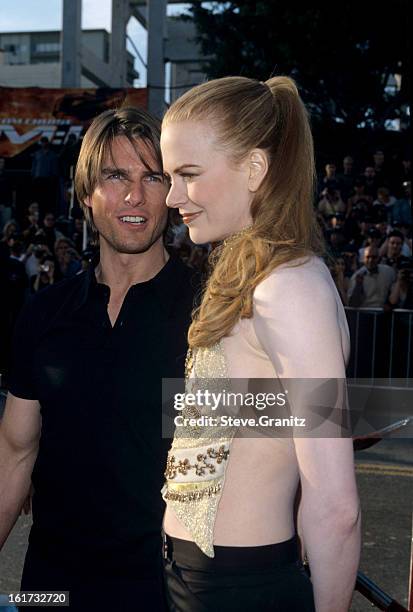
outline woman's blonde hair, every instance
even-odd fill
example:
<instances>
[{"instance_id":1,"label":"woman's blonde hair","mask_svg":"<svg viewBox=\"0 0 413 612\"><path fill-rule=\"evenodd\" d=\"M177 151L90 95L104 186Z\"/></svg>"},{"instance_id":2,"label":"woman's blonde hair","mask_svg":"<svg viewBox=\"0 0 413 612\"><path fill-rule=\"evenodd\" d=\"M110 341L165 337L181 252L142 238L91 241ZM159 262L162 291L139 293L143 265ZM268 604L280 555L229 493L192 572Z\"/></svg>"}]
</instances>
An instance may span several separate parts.
<instances>
[{"instance_id":1,"label":"woman's blonde hair","mask_svg":"<svg viewBox=\"0 0 413 612\"><path fill-rule=\"evenodd\" d=\"M263 83L244 77L227 77L210 81L193 88L172 104L165 115L162 126L183 121L207 121L215 131L217 146L226 151L234 163L240 163L254 147L262 149L268 154L269 169L251 203L252 227L225 240L212 254L212 270L200 306L193 314L193 321L189 329L188 338L190 347L210 346L229 334L239 318L250 318L253 313L253 294L255 287L277 267L288 262L299 266L311 254L324 254L324 244L313 206L315 169L312 135L306 110L293 79L280 75Z\"/></svg>"}]
</instances>

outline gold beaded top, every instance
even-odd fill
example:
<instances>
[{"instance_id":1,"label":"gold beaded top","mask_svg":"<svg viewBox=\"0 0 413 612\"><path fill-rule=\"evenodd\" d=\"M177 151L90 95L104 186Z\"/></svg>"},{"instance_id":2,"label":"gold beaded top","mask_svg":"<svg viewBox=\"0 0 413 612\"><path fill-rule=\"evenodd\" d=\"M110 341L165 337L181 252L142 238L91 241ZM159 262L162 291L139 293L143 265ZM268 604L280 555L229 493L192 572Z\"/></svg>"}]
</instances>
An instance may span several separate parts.
<instances>
[{"instance_id":1,"label":"gold beaded top","mask_svg":"<svg viewBox=\"0 0 413 612\"><path fill-rule=\"evenodd\" d=\"M235 427L184 425L176 428L173 442L168 456L165 474L166 482L162 490L163 498L193 538L194 541L209 558L214 556L213 543L215 519L225 479L225 473L229 458L231 444L235 431ZM229 385L223 345L219 342L211 347L189 349L186 360L186 392L194 393L197 389L220 390L229 390ZM205 406L191 406L185 405L181 416L196 419L202 416L207 416L208 410Z\"/></svg>"}]
</instances>

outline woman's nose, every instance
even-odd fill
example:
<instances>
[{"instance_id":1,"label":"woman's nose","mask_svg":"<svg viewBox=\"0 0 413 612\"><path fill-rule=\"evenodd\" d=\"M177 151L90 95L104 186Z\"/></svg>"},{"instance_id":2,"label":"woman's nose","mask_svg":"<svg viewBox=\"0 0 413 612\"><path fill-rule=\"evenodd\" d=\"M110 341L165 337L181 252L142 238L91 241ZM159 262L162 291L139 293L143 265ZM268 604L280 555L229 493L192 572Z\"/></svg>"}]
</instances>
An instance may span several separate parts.
<instances>
[{"instance_id":1,"label":"woman's nose","mask_svg":"<svg viewBox=\"0 0 413 612\"><path fill-rule=\"evenodd\" d=\"M167 206L171 208L177 208L188 200L186 188L178 185L177 183L171 182L170 190L167 195L166 202Z\"/></svg>"}]
</instances>

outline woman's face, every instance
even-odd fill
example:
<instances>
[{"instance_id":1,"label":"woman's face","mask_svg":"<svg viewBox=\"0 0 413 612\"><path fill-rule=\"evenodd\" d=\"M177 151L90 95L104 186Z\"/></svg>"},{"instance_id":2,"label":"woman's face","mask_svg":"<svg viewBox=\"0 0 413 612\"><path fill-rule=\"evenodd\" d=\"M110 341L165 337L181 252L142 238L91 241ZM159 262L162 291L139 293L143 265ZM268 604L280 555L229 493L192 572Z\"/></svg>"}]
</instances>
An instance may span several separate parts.
<instances>
[{"instance_id":1,"label":"woman's face","mask_svg":"<svg viewBox=\"0 0 413 612\"><path fill-rule=\"evenodd\" d=\"M184 222L188 227L191 240L198 244L219 241L251 224L250 205L254 195L249 188L250 169L247 161L235 166L227 154L218 148L213 127L208 122L194 121L167 124L162 130L161 145L165 173L169 176L171 185L166 202L169 207L178 208Z\"/></svg>"},{"instance_id":2,"label":"woman's face","mask_svg":"<svg viewBox=\"0 0 413 612\"><path fill-rule=\"evenodd\" d=\"M341 271L344 273L345 269L345 263L344 259L340 258L338 258L335 263L335 270L337 273Z\"/></svg>"}]
</instances>

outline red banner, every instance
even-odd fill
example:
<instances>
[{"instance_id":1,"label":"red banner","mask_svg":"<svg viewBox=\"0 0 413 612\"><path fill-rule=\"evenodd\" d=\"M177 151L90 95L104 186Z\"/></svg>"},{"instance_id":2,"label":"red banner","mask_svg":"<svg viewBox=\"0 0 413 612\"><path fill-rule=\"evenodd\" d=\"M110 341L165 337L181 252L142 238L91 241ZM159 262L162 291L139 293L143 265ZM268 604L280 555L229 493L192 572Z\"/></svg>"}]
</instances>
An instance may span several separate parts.
<instances>
[{"instance_id":1,"label":"red banner","mask_svg":"<svg viewBox=\"0 0 413 612\"><path fill-rule=\"evenodd\" d=\"M0 87L0 157L12 157L20 153L44 136L54 145L63 145L71 132L78 138L95 117L105 110L124 106L147 107L147 89L112 89L108 88L88 89L76 89L14 88Z\"/></svg>"}]
</instances>

